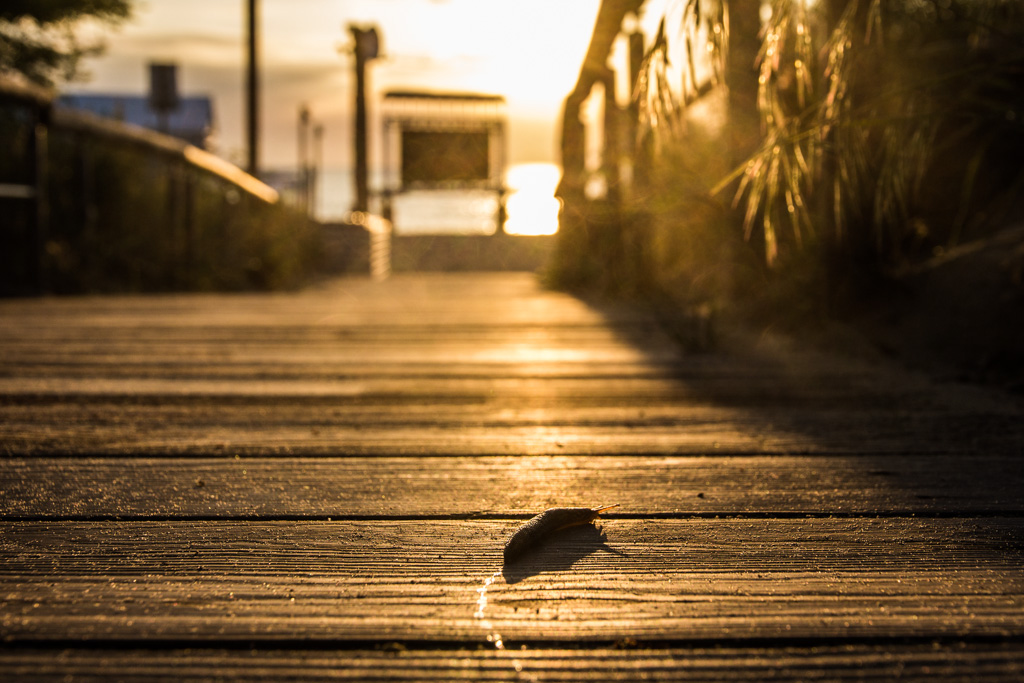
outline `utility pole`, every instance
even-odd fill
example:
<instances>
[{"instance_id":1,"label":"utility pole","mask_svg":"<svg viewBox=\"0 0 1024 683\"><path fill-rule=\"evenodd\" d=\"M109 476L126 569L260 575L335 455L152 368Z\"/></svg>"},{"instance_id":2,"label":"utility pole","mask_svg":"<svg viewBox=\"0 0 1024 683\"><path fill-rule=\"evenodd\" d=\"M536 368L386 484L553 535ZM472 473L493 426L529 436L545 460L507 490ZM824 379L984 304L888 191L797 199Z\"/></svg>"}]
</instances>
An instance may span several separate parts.
<instances>
[{"instance_id":1,"label":"utility pole","mask_svg":"<svg viewBox=\"0 0 1024 683\"><path fill-rule=\"evenodd\" d=\"M259 88L258 65L258 46L259 4L258 0L247 0L247 44L246 110L247 154L247 170L249 174L259 177Z\"/></svg>"},{"instance_id":2,"label":"utility pole","mask_svg":"<svg viewBox=\"0 0 1024 683\"><path fill-rule=\"evenodd\" d=\"M298 164L299 207L305 213L310 213L310 167L308 147L310 120L310 114L307 104L300 105L299 115L298 138L298 151L299 155Z\"/></svg>"},{"instance_id":3,"label":"utility pole","mask_svg":"<svg viewBox=\"0 0 1024 683\"><path fill-rule=\"evenodd\" d=\"M354 48L356 77L354 142L355 160L355 173L356 199L352 211L367 212L369 204L367 145L366 78L366 64L373 59L377 58L379 50L379 42L377 30L373 27L366 29L353 25L349 25L355 44Z\"/></svg>"},{"instance_id":4,"label":"utility pole","mask_svg":"<svg viewBox=\"0 0 1024 683\"><path fill-rule=\"evenodd\" d=\"M170 134L169 118L171 113L180 106L180 99L177 86L177 66L172 63L150 63L150 91L148 99L149 108L157 114L159 131L165 134Z\"/></svg>"},{"instance_id":5,"label":"utility pole","mask_svg":"<svg viewBox=\"0 0 1024 683\"><path fill-rule=\"evenodd\" d=\"M323 166L323 125L317 123L313 129L313 157L312 166L310 174L310 197L309 201L310 207L310 213L314 218L318 218L319 184L320 173Z\"/></svg>"}]
</instances>

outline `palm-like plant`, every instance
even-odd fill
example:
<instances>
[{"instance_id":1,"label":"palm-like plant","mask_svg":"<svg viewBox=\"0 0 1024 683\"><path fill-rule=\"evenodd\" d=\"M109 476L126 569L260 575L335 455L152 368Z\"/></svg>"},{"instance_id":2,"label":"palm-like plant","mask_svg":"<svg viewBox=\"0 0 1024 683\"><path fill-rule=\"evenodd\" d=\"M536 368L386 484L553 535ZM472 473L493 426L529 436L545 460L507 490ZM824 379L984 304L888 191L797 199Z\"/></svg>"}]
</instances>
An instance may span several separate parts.
<instances>
[{"instance_id":1,"label":"palm-like plant","mask_svg":"<svg viewBox=\"0 0 1024 683\"><path fill-rule=\"evenodd\" d=\"M939 247L954 242L986 221L997 225L996 209L1005 209L1024 181L1015 159L1024 144L1021 116L1024 103L1024 48L1020 46L1024 17L1020 4L1009 0L851 0L831 23L824 5L809 10L805 0L775 0L770 19L765 25L759 58L758 104L763 142L749 160L715 188L719 191L738 178L735 202L745 202L744 228L748 238L760 230L768 263L776 261L782 248L799 249L812 235L841 250L894 265L912 257L923 246Z\"/></svg>"}]
</instances>

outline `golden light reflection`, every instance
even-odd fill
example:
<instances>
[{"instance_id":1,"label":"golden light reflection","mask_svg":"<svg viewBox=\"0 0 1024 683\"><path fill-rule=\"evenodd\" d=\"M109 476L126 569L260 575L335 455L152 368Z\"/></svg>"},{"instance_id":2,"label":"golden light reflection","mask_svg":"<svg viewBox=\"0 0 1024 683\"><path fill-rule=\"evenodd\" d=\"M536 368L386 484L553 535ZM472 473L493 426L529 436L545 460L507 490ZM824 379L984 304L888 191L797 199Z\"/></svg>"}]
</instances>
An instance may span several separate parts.
<instances>
[{"instance_id":1,"label":"golden light reflection","mask_svg":"<svg viewBox=\"0 0 1024 683\"><path fill-rule=\"evenodd\" d=\"M505 225L505 231L510 234L521 235L551 235L558 231L558 219L561 203L554 195L560 176L560 170L555 164L545 163L518 164L510 168L506 174L506 186L511 190L506 200L507 219Z\"/></svg>"}]
</instances>

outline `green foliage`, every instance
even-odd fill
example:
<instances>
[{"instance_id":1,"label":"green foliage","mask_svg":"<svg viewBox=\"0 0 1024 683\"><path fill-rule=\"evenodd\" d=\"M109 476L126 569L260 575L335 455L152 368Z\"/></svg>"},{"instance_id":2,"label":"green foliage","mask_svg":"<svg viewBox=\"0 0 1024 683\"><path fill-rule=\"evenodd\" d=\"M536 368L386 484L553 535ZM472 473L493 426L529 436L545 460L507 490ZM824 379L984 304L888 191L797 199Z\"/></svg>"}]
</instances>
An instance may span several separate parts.
<instances>
[{"instance_id":1,"label":"green foliage","mask_svg":"<svg viewBox=\"0 0 1024 683\"><path fill-rule=\"evenodd\" d=\"M131 0L6 0L0 11L0 21L17 21L27 17L42 25L77 19L88 16L103 19L122 19L129 16Z\"/></svg>"},{"instance_id":2,"label":"green foliage","mask_svg":"<svg viewBox=\"0 0 1024 683\"><path fill-rule=\"evenodd\" d=\"M1017 159L1024 148L1024 129L1018 115L1024 105L1024 8L1008 0L853 0L833 19L824 3L810 11L798 0L775 0L759 57L758 107L763 134L761 147L732 178L741 178L735 200L745 202L744 232L763 236L766 261L774 264L782 251L805 247L809 238L845 259L895 266L999 227L1024 181Z\"/></svg>"},{"instance_id":3,"label":"green foliage","mask_svg":"<svg viewBox=\"0 0 1024 683\"><path fill-rule=\"evenodd\" d=\"M813 327L892 286L888 275L965 241L987 237L1024 215L1024 61L1024 2L1009 0L774 0L771 17L757 34L757 0L732 0L725 14L713 0L676 0L664 4L664 21L647 51L635 89L640 118L632 186L622 189L623 203L566 201L553 268L557 283L632 296L654 294L684 309L725 307L769 325ZM724 73L729 89L701 87L697 81L716 83Z\"/></svg>"},{"instance_id":4,"label":"green foliage","mask_svg":"<svg viewBox=\"0 0 1024 683\"><path fill-rule=\"evenodd\" d=\"M0 10L0 73L17 73L40 85L51 86L60 80L71 80L77 76L79 63L82 57L95 54L103 48L95 43L84 44L75 36L75 29L82 20L92 19L115 24L131 15L132 0L5 0Z\"/></svg>"}]
</instances>

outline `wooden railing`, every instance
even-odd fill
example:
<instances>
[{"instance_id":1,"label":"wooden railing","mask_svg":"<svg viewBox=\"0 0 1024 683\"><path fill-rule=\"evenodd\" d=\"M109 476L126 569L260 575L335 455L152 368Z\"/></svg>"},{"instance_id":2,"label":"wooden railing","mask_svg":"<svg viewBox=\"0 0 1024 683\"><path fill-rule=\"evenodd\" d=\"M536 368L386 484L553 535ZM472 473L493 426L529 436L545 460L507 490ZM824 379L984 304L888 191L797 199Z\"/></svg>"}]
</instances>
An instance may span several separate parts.
<instances>
[{"instance_id":1,"label":"wooden railing","mask_svg":"<svg viewBox=\"0 0 1024 683\"><path fill-rule=\"evenodd\" d=\"M23 85L0 81L0 212L1 290L8 294L102 290L229 289L282 286L295 282L312 263L314 233L306 218L279 204L277 191L222 159L178 139L116 121L56 108L48 93Z\"/></svg>"},{"instance_id":2,"label":"wooden railing","mask_svg":"<svg viewBox=\"0 0 1024 683\"><path fill-rule=\"evenodd\" d=\"M703 141L695 141L694 113L706 120L726 120L733 102L744 92L743 75L730 73L729 54L734 47L730 39L729 0L673 0L655 3L648 0L602 0L593 35L575 87L564 102L561 138L561 158L563 174L557 193L562 202L558 246L553 260L554 279L567 286L630 287L643 289L654 274L650 253L656 227L649 215L652 205L663 199L651 181L660 149L718 145L723 167L707 172L725 174L735 155L720 134L704 135ZM752 8L750 1L732 0L747 14Z\"/></svg>"},{"instance_id":3,"label":"wooden railing","mask_svg":"<svg viewBox=\"0 0 1024 683\"><path fill-rule=\"evenodd\" d=\"M46 162L46 126L50 111L50 97L41 90L14 82L0 81L0 276L3 280L3 289L12 294L41 288L43 279L41 259L48 224L45 174Z\"/></svg>"}]
</instances>

